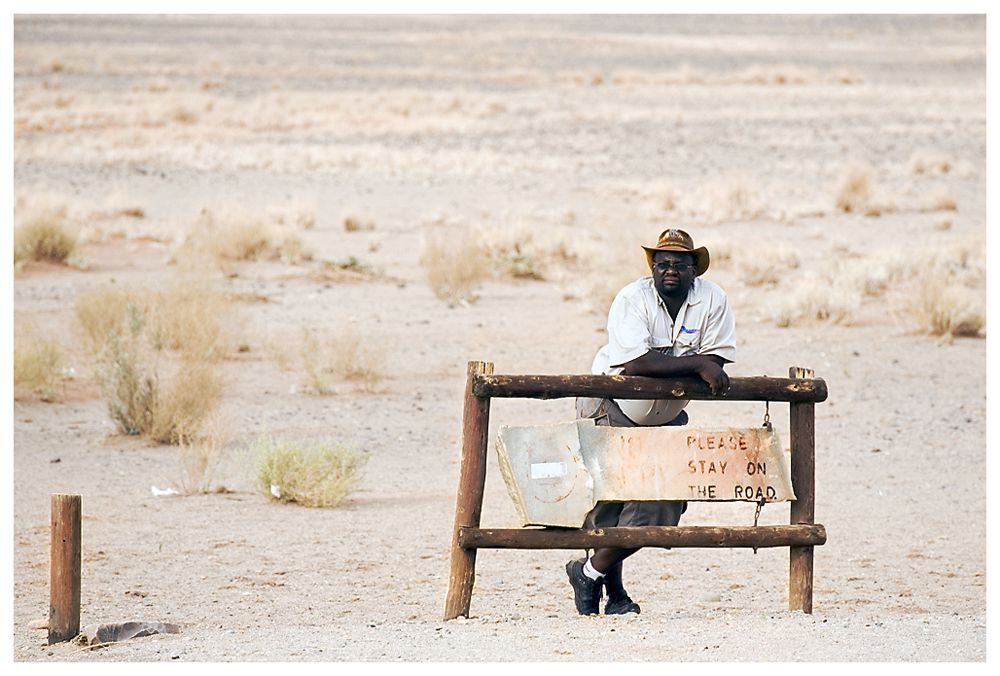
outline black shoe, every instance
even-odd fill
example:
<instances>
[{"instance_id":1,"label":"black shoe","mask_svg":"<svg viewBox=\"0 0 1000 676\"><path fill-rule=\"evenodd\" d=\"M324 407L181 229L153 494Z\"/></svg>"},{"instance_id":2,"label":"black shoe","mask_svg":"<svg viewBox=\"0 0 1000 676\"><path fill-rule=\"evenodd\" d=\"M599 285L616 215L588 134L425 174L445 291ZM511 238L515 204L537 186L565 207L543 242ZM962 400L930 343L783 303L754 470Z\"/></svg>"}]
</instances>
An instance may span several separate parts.
<instances>
[{"instance_id":1,"label":"black shoe","mask_svg":"<svg viewBox=\"0 0 1000 676\"><path fill-rule=\"evenodd\" d=\"M640 614L640 606L629 598L626 593L620 596L614 597L609 596L605 608L605 614L609 615L633 613Z\"/></svg>"},{"instance_id":2,"label":"black shoe","mask_svg":"<svg viewBox=\"0 0 1000 676\"><path fill-rule=\"evenodd\" d=\"M570 583L574 590L576 608L581 615L595 615L600 614L600 602L602 595L602 584L600 580L592 580L583 573L584 560L579 559L568 561L565 567Z\"/></svg>"}]
</instances>

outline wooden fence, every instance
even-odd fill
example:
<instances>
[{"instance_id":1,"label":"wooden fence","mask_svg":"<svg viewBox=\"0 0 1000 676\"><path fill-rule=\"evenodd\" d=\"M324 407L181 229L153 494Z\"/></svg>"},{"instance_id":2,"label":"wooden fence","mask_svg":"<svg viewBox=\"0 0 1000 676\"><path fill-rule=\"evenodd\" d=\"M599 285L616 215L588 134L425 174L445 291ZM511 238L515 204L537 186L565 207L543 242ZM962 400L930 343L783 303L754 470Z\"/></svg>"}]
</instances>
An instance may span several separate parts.
<instances>
[{"instance_id":1,"label":"wooden fence","mask_svg":"<svg viewBox=\"0 0 1000 676\"><path fill-rule=\"evenodd\" d=\"M632 376L576 375L493 375L493 363L469 361L464 403L462 456L450 566L450 576L444 615L446 620L469 615L475 575L476 550L483 548L544 549L594 549L602 547L789 547L789 609L812 613L814 547L826 543L826 528L814 522L815 500L815 404L828 398L825 381L814 378L811 370L791 367L788 378L758 377L731 377L728 392L714 396L705 382L695 378L664 379ZM550 399L580 396L637 399L666 399L789 402L790 470L796 500L790 502L790 526L720 527L690 526L658 527L625 527L594 529L480 529L486 475L490 402L492 397Z\"/></svg>"}]
</instances>

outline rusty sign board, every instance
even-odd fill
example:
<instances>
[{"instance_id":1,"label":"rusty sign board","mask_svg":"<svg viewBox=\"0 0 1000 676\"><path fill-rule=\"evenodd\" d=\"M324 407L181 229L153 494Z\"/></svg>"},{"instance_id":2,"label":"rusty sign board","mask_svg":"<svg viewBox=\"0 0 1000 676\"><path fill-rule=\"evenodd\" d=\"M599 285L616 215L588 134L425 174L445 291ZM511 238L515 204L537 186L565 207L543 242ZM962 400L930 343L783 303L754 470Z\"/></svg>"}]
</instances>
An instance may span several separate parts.
<instances>
[{"instance_id":1,"label":"rusty sign board","mask_svg":"<svg viewBox=\"0 0 1000 676\"><path fill-rule=\"evenodd\" d=\"M592 420L584 419L569 423L524 427L501 427L497 442L498 461L509 493L524 525L581 527L588 511L599 501L660 500L772 502L794 500L790 476L777 434L763 427L743 428L728 427L708 428L663 427L623 428L596 426Z\"/></svg>"}]
</instances>

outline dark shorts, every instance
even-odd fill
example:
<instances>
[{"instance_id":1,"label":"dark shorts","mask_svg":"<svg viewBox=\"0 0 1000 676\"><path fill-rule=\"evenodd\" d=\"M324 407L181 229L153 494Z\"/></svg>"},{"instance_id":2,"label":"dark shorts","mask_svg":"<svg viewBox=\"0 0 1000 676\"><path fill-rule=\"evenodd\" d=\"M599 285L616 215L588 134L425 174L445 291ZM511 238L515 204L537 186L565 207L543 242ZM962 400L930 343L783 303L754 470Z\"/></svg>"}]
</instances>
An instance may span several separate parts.
<instances>
[{"instance_id":1,"label":"dark shorts","mask_svg":"<svg viewBox=\"0 0 1000 676\"><path fill-rule=\"evenodd\" d=\"M599 501L586 517L584 527L589 529L594 528L624 526L676 526L687 507L687 501L641 501L615 502ZM592 418L597 426L627 427L639 427L625 415L614 401L610 399L577 398L576 405L578 418ZM684 410L677 417L663 426L679 426L687 424L689 418Z\"/></svg>"}]
</instances>

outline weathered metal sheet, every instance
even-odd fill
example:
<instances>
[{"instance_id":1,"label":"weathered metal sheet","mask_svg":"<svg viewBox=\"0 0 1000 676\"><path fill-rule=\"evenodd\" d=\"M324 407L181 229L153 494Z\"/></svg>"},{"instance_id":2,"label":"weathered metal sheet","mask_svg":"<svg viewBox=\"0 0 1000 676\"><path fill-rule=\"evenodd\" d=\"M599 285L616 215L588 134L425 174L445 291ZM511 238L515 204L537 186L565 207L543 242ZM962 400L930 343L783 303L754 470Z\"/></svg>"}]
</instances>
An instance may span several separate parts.
<instances>
[{"instance_id":1,"label":"weathered metal sheet","mask_svg":"<svg viewBox=\"0 0 1000 676\"><path fill-rule=\"evenodd\" d=\"M501 427L497 443L499 465L509 492L524 524L581 526L585 516L594 505L591 478L580 451L580 439L577 422L545 426L523 427Z\"/></svg>"},{"instance_id":2,"label":"weathered metal sheet","mask_svg":"<svg viewBox=\"0 0 1000 676\"><path fill-rule=\"evenodd\" d=\"M580 527L587 513L598 501L660 500L777 502L795 499L789 473L777 434L764 428L706 428L660 427L619 428L595 426L591 419L555 425L526 427L501 427L497 444L498 456L507 488L524 525Z\"/></svg>"}]
</instances>

